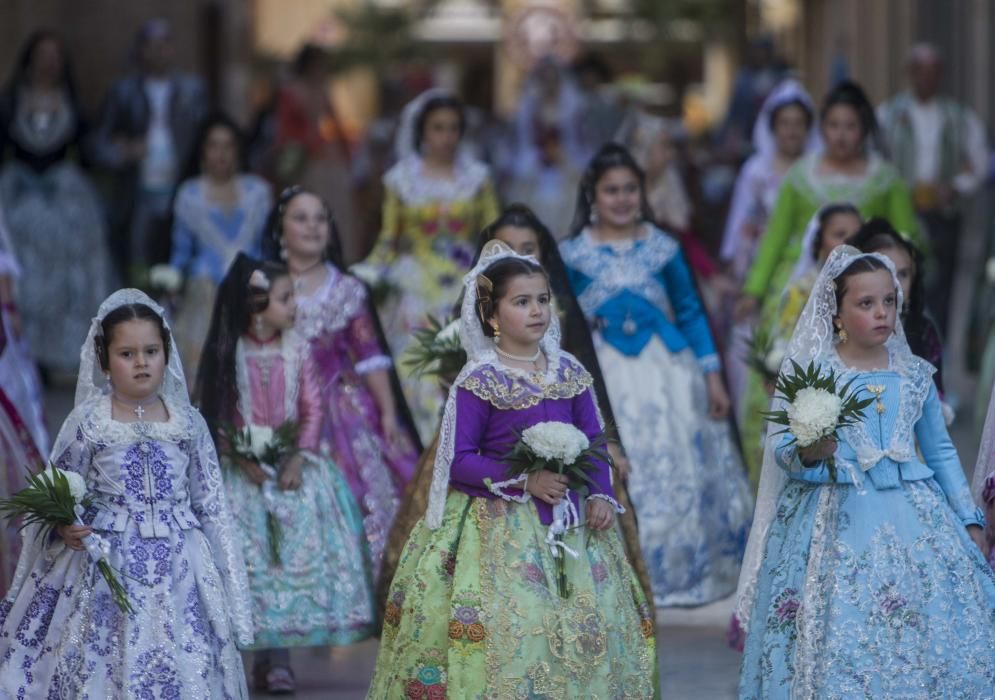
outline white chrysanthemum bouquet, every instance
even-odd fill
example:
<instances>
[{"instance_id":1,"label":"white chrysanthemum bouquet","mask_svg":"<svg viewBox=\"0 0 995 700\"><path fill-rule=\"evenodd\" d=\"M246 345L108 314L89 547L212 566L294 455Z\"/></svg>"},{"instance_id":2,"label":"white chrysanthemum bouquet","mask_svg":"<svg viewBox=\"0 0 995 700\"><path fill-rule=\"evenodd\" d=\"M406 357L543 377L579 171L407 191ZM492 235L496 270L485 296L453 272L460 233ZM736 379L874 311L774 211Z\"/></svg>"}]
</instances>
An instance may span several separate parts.
<instances>
[{"instance_id":1,"label":"white chrysanthemum bouquet","mask_svg":"<svg viewBox=\"0 0 995 700\"><path fill-rule=\"evenodd\" d=\"M459 337L459 319L454 320L445 325L438 319L429 314L426 326L414 331L414 341L405 353L404 364L410 368L415 376L426 376L435 375L450 382L454 379L466 363L467 357Z\"/></svg>"},{"instance_id":2,"label":"white chrysanthemum bouquet","mask_svg":"<svg viewBox=\"0 0 995 700\"><path fill-rule=\"evenodd\" d=\"M579 515L568 494L571 489L585 496L589 491L589 487L597 484L589 473L596 470L599 462L610 463L610 458L606 449L607 441L603 433L592 441L573 424L551 421L536 424L522 431L519 439L508 454L502 458L508 466L508 474L512 477L537 473L546 470L568 476L568 492L553 509L553 521L547 534L547 542L557 563L557 587L560 597L565 598L569 595L565 569L564 552L577 556L564 542L564 533L579 525Z\"/></svg>"},{"instance_id":3,"label":"white chrysanthemum bouquet","mask_svg":"<svg viewBox=\"0 0 995 700\"><path fill-rule=\"evenodd\" d=\"M232 462L237 458L246 459L257 463L269 479L259 487L267 507L267 530L271 562L276 566L281 563L279 554L282 535L281 519L292 517L290 513L283 512L277 497L276 482L279 466L287 459L297 453L298 425L292 421L287 421L275 428L251 424L239 429L227 425L221 432L227 443L227 455Z\"/></svg>"},{"instance_id":4,"label":"white chrysanthemum bouquet","mask_svg":"<svg viewBox=\"0 0 995 700\"><path fill-rule=\"evenodd\" d=\"M790 433L793 439L791 443L803 448L811 446L823 439L832 436L840 429L858 422L863 418L863 410L873 402L873 396L861 400L858 389L851 391L852 380L839 388L839 378L833 369L824 374L819 366L811 362L805 369L792 359L791 363L793 372L790 376L783 373L778 376L775 388L776 395L788 404L787 409L765 412L764 416L769 422L787 427L774 435ZM837 480L835 460L831 456L827 461L827 467L832 482Z\"/></svg>"},{"instance_id":5,"label":"white chrysanthemum bouquet","mask_svg":"<svg viewBox=\"0 0 995 700\"><path fill-rule=\"evenodd\" d=\"M37 474L27 473L27 486L8 498L0 499L0 510L8 520L20 519L20 530L31 525L39 525L38 538L47 538L56 527L75 525L83 526L82 517L86 509L90 505L85 480L80 474L51 466ZM107 543L95 532L81 539L84 547L106 582L115 603L123 613L134 613L125 589L107 560L109 549Z\"/></svg>"}]
</instances>

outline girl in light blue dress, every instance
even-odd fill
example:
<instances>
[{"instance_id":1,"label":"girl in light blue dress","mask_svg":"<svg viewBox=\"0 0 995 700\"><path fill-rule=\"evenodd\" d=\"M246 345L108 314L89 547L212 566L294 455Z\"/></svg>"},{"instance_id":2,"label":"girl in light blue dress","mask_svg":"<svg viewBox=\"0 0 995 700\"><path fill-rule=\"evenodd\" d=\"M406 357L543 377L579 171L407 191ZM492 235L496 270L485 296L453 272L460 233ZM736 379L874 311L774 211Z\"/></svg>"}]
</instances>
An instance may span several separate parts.
<instances>
[{"instance_id":1,"label":"girl in light blue dress","mask_svg":"<svg viewBox=\"0 0 995 700\"><path fill-rule=\"evenodd\" d=\"M746 634L739 698L990 698L995 687L995 577L982 556L984 517L972 500L956 451L947 432L932 375L936 369L910 351L898 318L903 297L892 263L881 254L864 254L846 245L833 252L819 276L791 340L782 373L792 359L804 367L814 361L825 373L831 369L872 402L859 422L807 448L798 448L791 436L772 429L766 443L758 503L737 599L737 619ZM828 458L837 464L835 482L829 475Z\"/></svg>"}]
</instances>

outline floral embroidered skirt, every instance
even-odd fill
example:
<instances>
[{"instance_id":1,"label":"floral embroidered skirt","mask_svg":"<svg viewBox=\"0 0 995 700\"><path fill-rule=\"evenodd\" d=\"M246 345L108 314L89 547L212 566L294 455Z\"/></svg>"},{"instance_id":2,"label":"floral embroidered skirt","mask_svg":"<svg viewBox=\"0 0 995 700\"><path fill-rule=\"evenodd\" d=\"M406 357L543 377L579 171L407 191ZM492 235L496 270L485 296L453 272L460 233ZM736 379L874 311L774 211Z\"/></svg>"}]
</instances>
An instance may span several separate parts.
<instances>
[{"instance_id":1,"label":"floral embroidered skirt","mask_svg":"<svg viewBox=\"0 0 995 700\"><path fill-rule=\"evenodd\" d=\"M734 593L753 512L753 500L729 423L709 418L705 377L690 349L672 354L655 336L637 357L626 356L598 337L596 347L619 433L631 465L627 489L636 514L643 558L649 571L657 606L694 606L723 598Z\"/></svg>"},{"instance_id":2,"label":"floral embroidered skirt","mask_svg":"<svg viewBox=\"0 0 995 700\"><path fill-rule=\"evenodd\" d=\"M655 698L657 685L655 640L650 610L625 555L618 533L577 530L567 534L566 542L579 556L565 558L570 597L560 598L555 584L556 564L545 541L547 527L540 523L534 505L476 498L451 490L441 527L431 531L419 520L402 555L388 598L377 666L368 697L374 700L402 698L642 698Z\"/></svg>"},{"instance_id":3,"label":"floral embroidered skirt","mask_svg":"<svg viewBox=\"0 0 995 700\"><path fill-rule=\"evenodd\" d=\"M251 593L255 630L254 649L350 644L372 635L375 621L369 563L361 514L345 480L331 460L310 457L303 468L301 488L289 492L275 489L268 503L260 488L248 480L240 469L226 466L224 473L226 492L240 533Z\"/></svg>"},{"instance_id":4,"label":"floral embroidered skirt","mask_svg":"<svg viewBox=\"0 0 995 700\"><path fill-rule=\"evenodd\" d=\"M767 541L749 625L739 689L740 699L803 698L988 698L995 687L995 576L934 480L903 482L900 488L877 490L868 482L862 495L851 485L818 485L792 480L782 492Z\"/></svg>"},{"instance_id":5,"label":"floral embroidered skirt","mask_svg":"<svg viewBox=\"0 0 995 700\"><path fill-rule=\"evenodd\" d=\"M95 530L109 544L108 562L118 573L135 613L125 614L114 603L106 583L86 552L68 550L57 540L34 557L24 554L18 566L26 568L20 587L0 603L0 698L248 698L242 659L233 639L227 595L207 539L199 528L170 530L168 537L144 538L130 518L122 532Z\"/></svg>"}]
</instances>

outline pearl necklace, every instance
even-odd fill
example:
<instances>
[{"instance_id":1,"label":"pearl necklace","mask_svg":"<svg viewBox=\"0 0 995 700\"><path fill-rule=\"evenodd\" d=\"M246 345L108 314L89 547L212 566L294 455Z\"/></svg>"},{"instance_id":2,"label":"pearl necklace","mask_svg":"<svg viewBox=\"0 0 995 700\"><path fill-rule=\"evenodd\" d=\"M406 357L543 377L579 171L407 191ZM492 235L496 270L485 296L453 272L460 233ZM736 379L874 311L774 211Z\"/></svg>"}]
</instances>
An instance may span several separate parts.
<instances>
[{"instance_id":1,"label":"pearl necklace","mask_svg":"<svg viewBox=\"0 0 995 700\"><path fill-rule=\"evenodd\" d=\"M507 359L521 362L536 363L541 354L541 348L537 348L536 352L531 356L520 356L509 353L503 350L495 343L495 350L498 355Z\"/></svg>"}]
</instances>

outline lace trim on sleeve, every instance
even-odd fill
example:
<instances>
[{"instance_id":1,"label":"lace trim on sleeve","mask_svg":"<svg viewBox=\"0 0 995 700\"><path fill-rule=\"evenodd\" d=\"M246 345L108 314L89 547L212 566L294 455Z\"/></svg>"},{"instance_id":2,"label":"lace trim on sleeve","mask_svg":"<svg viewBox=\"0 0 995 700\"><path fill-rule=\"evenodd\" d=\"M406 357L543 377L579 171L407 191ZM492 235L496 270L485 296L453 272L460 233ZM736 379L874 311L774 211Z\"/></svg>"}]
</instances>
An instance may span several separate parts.
<instances>
[{"instance_id":1,"label":"lace trim on sleeve","mask_svg":"<svg viewBox=\"0 0 995 700\"><path fill-rule=\"evenodd\" d=\"M523 474L518 477L504 481L495 483L488 479L484 482L490 492L506 501L513 501L519 503L526 503L532 496L525 490L528 474ZM512 487L518 487L522 489L522 494L518 495L506 492L503 490Z\"/></svg>"},{"instance_id":2,"label":"lace trim on sleeve","mask_svg":"<svg viewBox=\"0 0 995 700\"><path fill-rule=\"evenodd\" d=\"M595 499L603 500L609 503L614 509L617 514L624 514L626 510L617 500L612 497L605 494L592 494L585 499L589 501Z\"/></svg>"},{"instance_id":3,"label":"lace trim on sleeve","mask_svg":"<svg viewBox=\"0 0 995 700\"><path fill-rule=\"evenodd\" d=\"M383 355L376 355L357 362L355 368L358 374L363 375L380 370L386 370L391 368L393 364L390 357Z\"/></svg>"}]
</instances>

